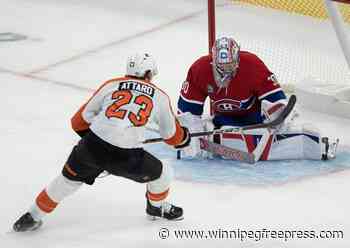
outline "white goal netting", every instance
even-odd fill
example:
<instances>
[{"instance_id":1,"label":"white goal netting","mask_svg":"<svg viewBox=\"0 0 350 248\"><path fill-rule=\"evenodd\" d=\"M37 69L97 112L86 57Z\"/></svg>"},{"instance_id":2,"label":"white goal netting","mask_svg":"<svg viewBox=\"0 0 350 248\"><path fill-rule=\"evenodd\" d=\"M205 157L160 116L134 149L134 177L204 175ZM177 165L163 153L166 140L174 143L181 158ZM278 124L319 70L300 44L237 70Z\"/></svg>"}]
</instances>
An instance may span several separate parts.
<instances>
[{"instance_id":1,"label":"white goal netting","mask_svg":"<svg viewBox=\"0 0 350 248\"><path fill-rule=\"evenodd\" d=\"M254 52L263 59L268 66L277 76L282 84L292 85L301 81L306 78L314 78L323 82L341 84L350 84L350 72L336 36L331 24L330 20L326 18L326 13L323 7L322 1L316 0L307 1L301 0L292 1L252 0L235 0L216 7L216 18L217 36L228 34L238 40L241 45L242 50L246 50ZM342 13L346 20L350 21L350 5L340 5ZM350 36L350 26L348 21L345 29Z\"/></svg>"}]
</instances>

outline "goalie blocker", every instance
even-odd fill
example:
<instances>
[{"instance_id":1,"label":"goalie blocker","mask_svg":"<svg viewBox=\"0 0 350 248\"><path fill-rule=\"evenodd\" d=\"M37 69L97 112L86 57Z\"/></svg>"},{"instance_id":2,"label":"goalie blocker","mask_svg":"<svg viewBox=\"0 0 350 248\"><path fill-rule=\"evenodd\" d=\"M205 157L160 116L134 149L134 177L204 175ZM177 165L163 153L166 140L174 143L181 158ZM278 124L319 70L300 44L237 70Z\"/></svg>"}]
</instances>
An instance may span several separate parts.
<instances>
[{"instance_id":1,"label":"goalie blocker","mask_svg":"<svg viewBox=\"0 0 350 248\"><path fill-rule=\"evenodd\" d=\"M314 126L310 124L300 123L296 120L298 115L295 109L283 123L276 126L267 133L265 128L258 128L237 132L234 128L232 132L218 132L213 135L206 136L202 138L192 138L191 146L183 149L181 153L183 157L202 158L212 157L213 154L218 155L224 158L237 160L235 156L229 156L233 153L221 153L221 151L233 150L256 155L255 160L298 160L302 159L317 160L327 160L335 157L336 150L339 140L331 142L328 137L323 137L318 129ZM202 119L198 116L193 115L187 112L179 116L180 123L190 128L190 133L214 130L214 126L211 119ZM272 103L265 101L262 104L262 113L267 123L276 120L283 111L285 104L280 102ZM208 146L203 146L203 139L207 139L208 144L215 143L222 147L222 149L208 149ZM220 130L230 130L231 126L222 126Z\"/></svg>"}]
</instances>

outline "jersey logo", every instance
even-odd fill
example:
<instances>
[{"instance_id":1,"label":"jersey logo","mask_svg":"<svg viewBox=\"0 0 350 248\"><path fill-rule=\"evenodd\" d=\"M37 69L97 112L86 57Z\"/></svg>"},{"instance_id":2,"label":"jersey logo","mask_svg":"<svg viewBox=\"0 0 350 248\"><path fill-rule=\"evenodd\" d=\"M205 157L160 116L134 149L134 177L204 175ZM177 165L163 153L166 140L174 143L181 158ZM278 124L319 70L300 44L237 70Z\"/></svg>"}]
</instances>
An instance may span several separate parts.
<instances>
[{"instance_id":1,"label":"jersey logo","mask_svg":"<svg viewBox=\"0 0 350 248\"><path fill-rule=\"evenodd\" d=\"M216 101L213 103L214 109L218 112L231 112L235 110L240 110L242 107L242 102L237 100L227 99L221 99L223 100Z\"/></svg>"}]
</instances>

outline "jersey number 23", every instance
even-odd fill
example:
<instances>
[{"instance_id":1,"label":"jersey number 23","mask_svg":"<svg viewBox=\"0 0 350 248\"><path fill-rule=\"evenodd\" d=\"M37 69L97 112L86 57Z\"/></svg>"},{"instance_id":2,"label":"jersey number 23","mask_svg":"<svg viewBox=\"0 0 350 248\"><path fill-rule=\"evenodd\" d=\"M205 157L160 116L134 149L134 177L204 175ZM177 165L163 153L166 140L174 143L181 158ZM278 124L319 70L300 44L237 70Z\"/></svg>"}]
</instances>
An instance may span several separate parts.
<instances>
[{"instance_id":1,"label":"jersey number 23","mask_svg":"<svg viewBox=\"0 0 350 248\"><path fill-rule=\"evenodd\" d=\"M106 110L105 114L107 118L114 118L123 119L127 116L130 122L135 126L142 126L146 124L151 113L153 108L153 102L151 98L145 95L140 95L136 96L132 102L140 106L139 112L135 113L120 108L128 104L132 101L133 97L133 93L128 90L123 90L121 91L115 91L112 95L112 99L116 99Z\"/></svg>"}]
</instances>

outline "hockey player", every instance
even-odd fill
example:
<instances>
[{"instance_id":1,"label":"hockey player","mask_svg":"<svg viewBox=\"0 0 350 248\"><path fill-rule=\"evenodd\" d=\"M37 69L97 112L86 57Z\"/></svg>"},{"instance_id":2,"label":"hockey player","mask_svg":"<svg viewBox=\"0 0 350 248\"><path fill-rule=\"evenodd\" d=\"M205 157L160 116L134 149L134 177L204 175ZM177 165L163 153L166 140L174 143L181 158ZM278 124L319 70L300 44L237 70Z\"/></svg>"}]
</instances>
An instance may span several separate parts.
<instances>
[{"instance_id":1,"label":"hockey player","mask_svg":"<svg viewBox=\"0 0 350 248\"><path fill-rule=\"evenodd\" d=\"M187 128L181 126L173 113L168 96L150 81L157 73L157 67L153 58L147 54L134 54L127 61L126 76L109 80L100 87L87 102L78 111L71 120L73 130L82 137L78 144L74 147L62 171L37 197L34 203L27 212L14 223L13 229L18 232L34 230L41 226L43 217L52 212L63 199L77 190L85 183L89 185L93 184L95 180L104 170L113 175L124 177L140 183L146 183L146 213L152 218L163 218L171 220L179 220L183 218L183 209L171 204L166 201L169 191L169 186L172 179L172 171L170 165L164 164L141 147L145 130L145 125L149 122L153 122L159 125L160 134L168 145L180 148L187 146L190 142L190 137Z\"/></svg>"},{"instance_id":2,"label":"hockey player","mask_svg":"<svg viewBox=\"0 0 350 248\"><path fill-rule=\"evenodd\" d=\"M227 126L242 126L261 123L267 121L271 121L279 115L287 103L286 96L275 76L255 54L245 51L241 51L237 42L233 38L223 37L216 40L212 48L212 54L201 57L193 63L188 71L186 81L183 83L178 101L178 109L180 122L191 128L191 132L200 131L204 129L223 128ZM259 155L261 160L274 159L299 159L303 158L320 159L323 152L323 157L327 157L326 151L321 151L322 142L319 132L305 126L300 126L289 132L292 124L288 123L280 126L278 132L271 132L267 134L265 130L259 130L249 131L246 135L225 133L214 138L218 143L252 152L257 146L263 134L271 135L266 141ZM197 139L193 139L191 146L184 150L186 155L195 156L203 155ZM205 121L201 118L205 101L209 96L213 118L209 121ZM282 136L275 133L287 132ZM298 114L293 113L291 120Z\"/></svg>"}]
</instances>

